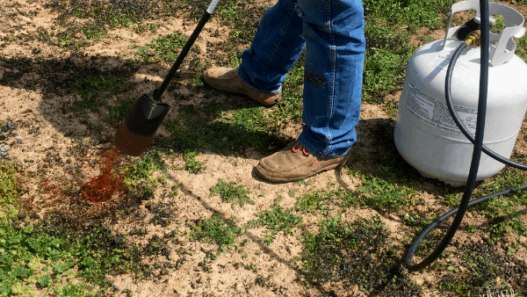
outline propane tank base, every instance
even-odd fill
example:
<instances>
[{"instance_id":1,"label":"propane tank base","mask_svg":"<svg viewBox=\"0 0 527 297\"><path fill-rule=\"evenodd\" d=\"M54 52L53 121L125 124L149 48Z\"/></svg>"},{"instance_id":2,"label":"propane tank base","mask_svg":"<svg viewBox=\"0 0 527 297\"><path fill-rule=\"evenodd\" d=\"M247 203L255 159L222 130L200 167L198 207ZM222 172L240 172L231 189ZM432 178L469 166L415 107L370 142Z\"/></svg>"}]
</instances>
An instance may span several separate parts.
<instances>
[{"instance_id":1,"label":"propane tank base","mask_svg":"<svg viewBox=\"0 0 527 297\"><path fill-rule=\"evenodd\" d=\"M425 172L418 170L417 170L423 177L427 178L431 178L436 179L443 182L448 185L455 187L465 186L466 185L466 181L464 182L448 180L441 179L431 175L425 173Z\"/></svg>"}]
</instances>

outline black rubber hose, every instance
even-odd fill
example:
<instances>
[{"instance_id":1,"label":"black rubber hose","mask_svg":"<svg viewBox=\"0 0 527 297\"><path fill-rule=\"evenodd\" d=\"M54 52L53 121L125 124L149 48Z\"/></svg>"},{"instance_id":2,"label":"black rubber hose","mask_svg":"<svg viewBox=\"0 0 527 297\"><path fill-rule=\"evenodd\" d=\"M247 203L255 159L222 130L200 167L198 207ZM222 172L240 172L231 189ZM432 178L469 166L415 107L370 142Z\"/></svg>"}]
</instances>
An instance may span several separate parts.
<instances>
[{"instance_id":1,"label":"black rubber hose","mask_svg":"<svg viewBox=\"0 0 527 297\"><path fill-rule=\"evenodd\" d=\"M481 59L480 84L476 134L472 159L466 187L460 206L456 209L451 211L432 223L419 235L410 248L407 254L406 261L407 268L411 271L417 271L422 269L429 265L436 260L448 245L455 234L461 223L465 213L468 208L477 175L483 146L483 142L487 103L488 76L489 42L489 21L488 0L480 0L481 29ZM412 259L417 247L427 234L441 222L455 213L454 221L449 228L446 234L431 254L420 263L412 265ZM462 51L467 48L466 44L462 43L452 56L447 72L445 82L445 94L450 94L450 84L452 77L453 68Z\"/></svg>"}]
</instances>

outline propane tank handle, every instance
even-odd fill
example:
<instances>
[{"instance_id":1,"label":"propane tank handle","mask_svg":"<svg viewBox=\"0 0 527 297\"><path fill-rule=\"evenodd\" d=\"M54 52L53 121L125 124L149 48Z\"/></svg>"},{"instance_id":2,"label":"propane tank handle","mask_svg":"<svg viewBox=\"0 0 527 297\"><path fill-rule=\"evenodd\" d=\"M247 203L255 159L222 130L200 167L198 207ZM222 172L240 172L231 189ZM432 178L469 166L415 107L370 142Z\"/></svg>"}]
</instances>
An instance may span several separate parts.
<instances>
[{"instance_id":1,"label":"propane tank handle","mask_svg":"<svg viewBox=\"0 0 527 297\"><path fill-rule=\"evenodd\" d=\"M507 25L500 34L489 32L489 40L491 45L489 50L490 64L494 67L502 64L511 60L515 53L516 47L516 43L513 38L521 38L527 30L523 27L525 20L521 13L514 9L502 4L491 2L489 2L489 22L492 26L496 21L491 15L498 14L503 16ZM475 22L479 24L480 20L480 8L479 1L462 1L452 5L451 9L447 14L449 18L443 45L441 51L445 49L447 39L453 36L461 26L450 28L452 15L461 11L472 10L476 10Z\"/></svg>"}]
</instances>

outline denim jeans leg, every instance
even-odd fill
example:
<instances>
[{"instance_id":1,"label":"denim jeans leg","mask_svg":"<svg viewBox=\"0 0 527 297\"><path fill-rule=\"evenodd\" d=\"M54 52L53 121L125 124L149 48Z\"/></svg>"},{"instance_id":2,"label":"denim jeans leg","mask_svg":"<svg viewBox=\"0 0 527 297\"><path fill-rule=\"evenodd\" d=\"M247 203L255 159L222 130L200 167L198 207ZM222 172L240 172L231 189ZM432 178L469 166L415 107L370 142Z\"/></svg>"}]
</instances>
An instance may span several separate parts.
<instances>
[{"instance_id":1,"label":"denim jeans leg","mask_svg":"<svg viewBox=\"0 0 527 297\"><path fill-rule=\"evenodd\" d=\"M247 84L253 88L263 93L272 94L279 94L281 91L281 85L286 76L286 74L293 66L304 49L305 43L303 35L303 21L297 13L295 9L297 0L279 0L278 3L269 9L262 18L259 25L255 36L250 48L244 51L242 55L242 62L239 67L238 72L241 79Z\"/></svg>"},{"instance_id":2,"label":"denim jeans leg","mask_svg":"<svg viewBox=\"0 0 527 297\"><path fill-rule=\"evenodd\" d=\"M327 158L344 156L355 142L357 137L355 127L360 118L362 79L365 49L366 45L364 33L364 12L361 0L298 0L298 6L303 19L303 35L306 42L304 87L303 104L303 118L305 125L301 134L297 140L316 156Z\"/></svg>"}]
</instances>

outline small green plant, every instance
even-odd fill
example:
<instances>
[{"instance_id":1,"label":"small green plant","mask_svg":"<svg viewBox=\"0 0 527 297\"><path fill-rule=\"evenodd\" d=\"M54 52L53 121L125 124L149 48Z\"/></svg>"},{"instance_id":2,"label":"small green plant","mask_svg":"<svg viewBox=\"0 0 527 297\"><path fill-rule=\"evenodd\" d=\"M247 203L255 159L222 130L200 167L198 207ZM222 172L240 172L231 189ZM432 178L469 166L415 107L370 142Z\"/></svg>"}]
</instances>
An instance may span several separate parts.
<instances>
[{"instance_id":1,"label":"small green plant","mask_svg":"<svg viewBox=\"0 0 527 297\"><path fill-rule=\"evenodd\" d=\"M406 206L415 205L423 201L414 201L415 192L416 191L406 186L400 186L396 184L374 176L362 176L361 178L363 186L356 191L346 196L353 198L347 201L352 204L356 203L362 207L368 207L376 210L382 213L391 212L396 212L400 209ZM361 199L357 199L359 195Z\"/></svg>"},{"instance_id":2,"label":"small green plant","mask_svg":"<svg viewBox=\"0 0 527 297\"><path fill-rule=\"evenodd\" d=\"M17 180L16 173L18 167L9 163L5 162L0 162L0 226L7 224L11 220L17 216L19 211L22 206L19 196L24 192L20 187Z\"/></svg>"},{"instance_id":3,"label":"small green plant","mask_svg":"<svg viewBox=\"0 0 527 297\"><path fill-rule=\"evenodd\" d=\"M160 26L160 24L158 23L154 23L150 25L150 31L155 32Z\"/></svg>"},{"instance_id":4,"label":"small green plant","mask_svg":"<svg viewBox=\"0 0 527 297\"><path fill-rule=\"evenodd\" d=\"M109 75L100 75L89 77L79 80L75 86L70 91L71 93L75 92L81 95L82 100L74 102L77 111L89 109L93 112L99 113L99 107L107 107L106 99L123 92L131 88L133 84L125 79L127 78L121 76L108 74Z\"/></svg>"},{"instance_id":5,"label":"small green plant","mask_svg":"<svg viewBox=\"0 0 527 297\"><path fill-rule=\"evenodd\" d=\"M151 44L140 47L138 52L136 52L136 55L142 58L145 63L151 63L162 62L170 64L173 64L177 58L179 53L178 49L182 47L186 43L187 39L181 33L176 31L174 34L170 34L164 37L153 39Z\"/></svg>"},{"instance_id":6,"label":"small green plant","mask_svg":"<svg viewBox=\"0 0 527 297\"><path fill-rule=\"evenodd\" d=\"M425 44L427 44L433 41L433 38L429 36L420 36L419 39L420 40Z\"/></svg>"},{"instance_id":7,"label":"small green plant","mask_svg":"<svg viewBox=\"0 0 527 297\"><path fill-rule=\"evenodd\" d=\"M259 227L263 226L267 226L270 230L266 230L266 234L262 237L262 241L268 245L270 245L276 237L276 234L281 231L282 231L286 234L292 235L292 228L301 225L303 221L302 217L297 215L293 214L291 209L284 210L282 206L275 205L270 209L259 212L257 220L252 220L248 222L245 226L247 229Z\"/></svg>"},{"instance_id":8,"label":"small green plant","mask_svg":"<svg viewBox=\"0 0 527 297\"><path fill-rule=\"evenodd\" d=\"M173 184L171 188L172 192L172 196L175 197L177 196L177 190L182 186L178 184L174 184L174 186Z\"/></svg>"},{"instance_id":9,"label":"small green plant","mask_svg":"<svg viewBox=\"0 0 527 297\"><path fill-rule=\"evenodd\" d=\"M139 159L133 164L124 169L128 177L128 182L143 179L149 178L154 171L166 169L166 165L159 152L147 152Z\"/></svg>"},{"instance_id":10,"label":"small green plant","mask_svg":"<svg viewBox=\"0 0 527 297\"><path fill-rule=\"evenodd\" d=\"M255 202L247 197L248 194L252 194L252 192L245 189L246 185L242 185L236 186L235 182L226 183L224 180L220 179L217 184L217 185L212 187L211 191L209 196L214 196L219 194L223 202L231 202L233 208L236 203L243 207L247 203L251 204L255 204Z\"/></svg>"},{"instance_id":11,"label":"small green plant","mask_svg":"<svg viewBox=\"0 0 527 297\"><path fill-rule=\"evenodd\" d=\"M207 162L205 161L198 161L194 158L200 153L196 151L195 151L185 154L184 153L185 167L185 171L186 169L189 173L194 174L198 173L206 169L206 166L202 166Z\"/></svg>"},{"instance_id":12,"label":"small green plant","mask_svg":"<svg viewBox=\"0 0 527 297\"><path fill-rule=\"evenodd\" d=\"M147 30L147 26L144 24L138 24L136 28L133 30L136 34L140 34L146 31Z\"/></svg>"},{"instance_id":13,"label":"small green plant","mask_svg":"<svg viewBox=\"0 0 527 297\"><path fill-rule=\"evenodd\" d=\"M294 211L299 211L305 213L309 213L316 212L319 210L323 211L328 209L328 206L333 202L334 198L334 191L328 191L318 190L311 193L307 193L303 195L298 200L294 207Z\"/></svg>"},{"instance_id":14,"label":"small green plant","mask_svg":"<svg viewBox=\"0 0 527 297\"><path fill-rule=\"evenodd\" d=\"M224 221L219 214L215 213L210 219L201 220L198 224L192 224L190 228L194 231L191 234L191 240L201 240L205 242L214 242L218 244L220 248L217 253L218 254L226 248L224 247L233 246L237 237L241 234L242 230L235 225L237 219L233 218Z\"/></svg>"},{"instance_id":15,"label":"small green plant","mask_svg":"<svg viewBox=\"0 0 527 297\"><path fill-rule=\"evenodd\" d=\"M115 106L109 106L108 109L108 113L103 115L103 119L108 123L114 127L118 127L123 121L125 117L130 109L134 101L135 100L125 100L121 98L118 98Z\"/></svg>"},{"instance_id":16,"label":"small green plant","mask_svg":"<svg viewBox=\"0 0 527 297\"><path fill-rule=\"evenodd\" d=\"M234 165L232 166L237 166L238 163L237 162L234 156L232 155L228 157L229 164L230 163Z\"/></svg>"},{"instance_id":17,"label":"small green plant","mask_svg":"<svg viewBox=\"0 0 527 297\"><path fill-rule=\"evenodd\" d=\"M163 173L163 174L160 175L160 177L158 177L158 182L162 184L164 186L166 186L167 182L167 175Z\"/></svg>"}]
</instances>

